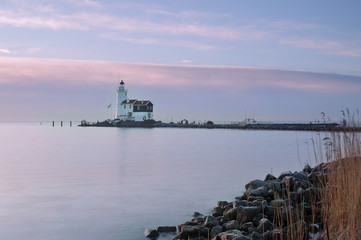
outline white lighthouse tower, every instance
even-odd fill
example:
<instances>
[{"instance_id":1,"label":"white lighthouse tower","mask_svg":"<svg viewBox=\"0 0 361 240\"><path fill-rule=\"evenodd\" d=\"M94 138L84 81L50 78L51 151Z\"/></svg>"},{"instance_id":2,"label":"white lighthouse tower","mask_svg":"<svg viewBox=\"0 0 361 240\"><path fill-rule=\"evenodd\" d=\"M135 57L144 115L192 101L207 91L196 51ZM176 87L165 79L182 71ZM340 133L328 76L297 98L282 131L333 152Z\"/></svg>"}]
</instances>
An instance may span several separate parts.
<instances>
[{"instance_id":1,"label":"white lighthouse tower","mask_svg":"<svg viewBox=\"0 0 361 240\"><path fill-rule=\"evenodd\" d=\"M123 119L126 117L126 113L125 112L123 107L122 109L122 102L126 100L127 100L127 91L124 86L124 82L125 81L121 80L120 84L117 90L116 110L115 119Z\"/></svg>"}]
</instances>

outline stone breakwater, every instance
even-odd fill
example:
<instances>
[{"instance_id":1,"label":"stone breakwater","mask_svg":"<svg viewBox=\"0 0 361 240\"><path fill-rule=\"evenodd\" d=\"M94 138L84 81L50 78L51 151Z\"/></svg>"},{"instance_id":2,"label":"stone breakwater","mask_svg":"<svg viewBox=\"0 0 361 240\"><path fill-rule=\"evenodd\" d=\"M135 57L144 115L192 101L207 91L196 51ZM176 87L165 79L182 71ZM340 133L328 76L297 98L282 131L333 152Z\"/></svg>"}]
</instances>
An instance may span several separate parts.
<instances>
[{"instance_id":1,"label":"stone breakwater","mask_svg":"<svg viewBox=\"0 0 361 240\"><path fill-rule=\"evenodd\" d=\"M196 212L193 216L194 218L178 226L178 233L174 236L172 236L168 239L179 240L187 239L190 240L203 240L207 239L218 240L250 240L293 239L316 239L320 234L320 229L322 228L321 199L322 188L327 176L327 164L321 164L313 168L307 165L301 172L283 172L278 177L268 174L264 180L257 179L250 182L245 185L246 190L242 196L236 197L233 202L219 201L213 209L210 215L204 216ZM147 237L155 240L159 235L157 230L149 230ZM175 226L172 230L175 232Z\"/></svg>"}]
</instances>

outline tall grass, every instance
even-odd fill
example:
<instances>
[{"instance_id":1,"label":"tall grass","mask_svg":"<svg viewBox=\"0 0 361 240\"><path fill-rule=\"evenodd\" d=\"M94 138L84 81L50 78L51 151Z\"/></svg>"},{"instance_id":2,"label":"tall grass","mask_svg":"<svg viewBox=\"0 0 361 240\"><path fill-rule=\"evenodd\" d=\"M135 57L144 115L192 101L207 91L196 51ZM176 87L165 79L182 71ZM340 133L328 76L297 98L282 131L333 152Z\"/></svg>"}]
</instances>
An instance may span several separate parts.
<instances>
[{"instance_id":1,"label":"tall grass","mask_svg":"<svg viewBox=\"0 0 361 240\"><path fill-rule=\"evenodd\" d=\"M279 232L278 236L273 235L273 239L290 239L294 240L303 239L313 239L308 231L313 232L313 229L306 229L303 224L307 222L313 226L317 219L323 218L320 228L319 240L361 240L361 137L360 126L355 122L355 118L348 113L348 122L352 124L346 125L334 132L326 133L326 137L322 138L322 134L318 134L318 139L312 139L315 162L320 168L322 172L316 184L321 190L320 196L313 196L311 203L312 215L311 219L305 217L303 208L304 204L302 198L299 202L295 202L294 207L287 203L282 206L275 206L275 216L274 225L278 226ZM284 199L290 199L290 190L288 186L285 191L281 195L275 194L275 199L281 197ZM285 207L289 210L284 212ZM321 208L321 211L315 211Z\"/></svg>"},{"instance_id":2,"label":"tall grass","mask_svg":"<svg viewBox=\"0 0 361 240\"><path fill-rule=\"evenodd\" d=\"M361 150L360 132L358 132L358 127L351 117L348 118L353 122L353 126L349 126L342 131L338 132L333 132L328 140L326 151L326 159L328 164L327 173L327 180L323 186L325 190L322 195L322 214L324 225L323 239L340 239L361 240Z\"/></svg>"}]
</instances>

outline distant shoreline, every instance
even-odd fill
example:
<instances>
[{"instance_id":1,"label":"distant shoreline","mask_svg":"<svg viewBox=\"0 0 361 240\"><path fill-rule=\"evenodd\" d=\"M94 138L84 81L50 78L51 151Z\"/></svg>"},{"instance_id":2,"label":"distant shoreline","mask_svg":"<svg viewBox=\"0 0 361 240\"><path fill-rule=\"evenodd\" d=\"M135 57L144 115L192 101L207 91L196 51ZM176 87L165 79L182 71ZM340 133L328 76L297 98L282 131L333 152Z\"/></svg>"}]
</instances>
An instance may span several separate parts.
<instances>
[{"instance_id":1,"label":"distant shoreline","mask_svg":"<svg viewBox=\"0 0 361 240\"><path fill-rule=\"evenodd\" d=\"M315 124L311 123L306 124L296 123L266 123L268 124L262 123L248 124L244 125L240 124L195 124L173 123L167 123L152 121L137 122L131 121L122 121L115 124L114 123L105 121L103 122L89 123L84 121L78 126L83 127L109 127L132 128L187 128L210 129L228 129L251 130L275 130L298 131L345 131L345 127L340 125L336 123L325 123L321 124L319 123ZM355 131L361 131L361 128L357 127L358 128L353 127L349 129Z\"/></svg>"}]
</instances>

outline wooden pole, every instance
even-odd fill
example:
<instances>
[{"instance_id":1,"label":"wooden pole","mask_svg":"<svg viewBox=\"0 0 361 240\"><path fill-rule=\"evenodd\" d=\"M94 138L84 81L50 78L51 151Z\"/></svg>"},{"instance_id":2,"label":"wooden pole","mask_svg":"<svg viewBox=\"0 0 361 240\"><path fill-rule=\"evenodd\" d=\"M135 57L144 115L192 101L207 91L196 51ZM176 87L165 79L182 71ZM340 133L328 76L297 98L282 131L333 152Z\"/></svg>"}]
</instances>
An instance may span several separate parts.
<instances>
[{"instance_id":1,"label":"wooden pole","mask_svg":"<svg viewBox=\"0 0 361 240\"><path fill-rule=\"evenodd\" d=\"M63 127L63 121L61 121L61 127Z\"/></svg>"},{"instance_id":2,"label":"wooden pole","mask_svg":"<svg viewBox=\"0 0 361 240\"><path fill-rule=\"evenodd\" d=\"M70 121L70 127L72 127L72 121Z\"/></svg>"},{"instance_id":3,"label":"wooden pole","mask_svg":"<svg viewBox=\"0 0 361 240\"><path fill-rule=\"evenodd\" d=\"M53 128L55 124L53 120L52 123Z\"/></svg>"}]
</instances>

